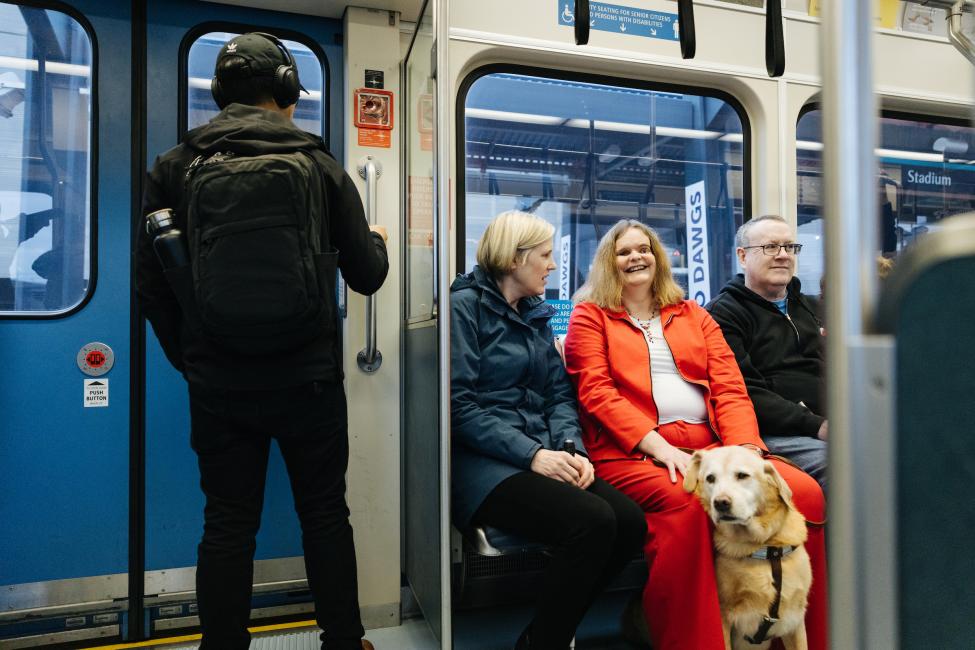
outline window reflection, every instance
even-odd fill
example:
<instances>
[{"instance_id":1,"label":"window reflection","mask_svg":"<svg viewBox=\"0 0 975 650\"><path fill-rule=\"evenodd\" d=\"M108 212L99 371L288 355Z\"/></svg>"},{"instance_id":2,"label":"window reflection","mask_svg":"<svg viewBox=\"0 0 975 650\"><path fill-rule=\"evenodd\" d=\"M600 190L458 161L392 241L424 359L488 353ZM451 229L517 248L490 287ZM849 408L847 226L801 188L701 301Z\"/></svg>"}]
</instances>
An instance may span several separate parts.
<instances>
[{"instance_id":1,"label":"window reflection","mask_svg":"<svg viewBox=\"0 0 975 650\"><path fill-rule=\"evenodd\" d=\"M924 117L899 116L882 116L880 120L877 179L879 244L882 255L891 257L927 232L938 227L938 222L951 215L972 210L975 204L975 128ZM806 246L800 260L798 275L804 286L818 287L824 270L823 253L822 124L821 111L816 109L804 112L797 123L797 197L799 241Z\"/></svg>"},{"instance_id":2,"label":"window reflection","mask_svg":"<svg viewBox=\"0 0 975 650\"><path fill-rule=\"evenodd\" d=\"M81 302L90 286L90 243L91 41L79 22L61 12L0 3L0 24L5 25L0 36L0 299L0 314L43 315L67 311Z\"/></svg>"},{"instance_id":3,"label":"window reflection","mask_svg":"<svg viewBox=\"0 0 975 650\"><path fill-rule=\"evenodd\" d=\"M556 249L561 255L560 272L549 275L548 299L567 299L585 281L598 239L613 223L624 218L637 219L655 228L667 248L676 277L692 296L705 303L731 276L733 269L733 237L744 210L744 120L730 102L714 97L501 73L485 75L472 83L465 102L465 158L464 267L469 270L474 264L476 245L488 222L498 213L512 209L527 210L544 218L556 226Z\"/></svg>"},{"instance_id":4,"label":"window reflection","mask_svg":"<svg viewBox=\"0 0 975 650\"><path fill-rule=\"evenodd\" d=\"M240 34L235 32L210 32L199 37L190 47L187 60L188 80L187 128L191 129L206 123L219 112L210 90L216 58L222 46L229 40ZM311 49L297 41L281 39L294 57L302 84L309 92L301 92L293 120L300 129L321 136L323 132L323 92L325 81L323 63Z\"/></svg>"}]
</instances>

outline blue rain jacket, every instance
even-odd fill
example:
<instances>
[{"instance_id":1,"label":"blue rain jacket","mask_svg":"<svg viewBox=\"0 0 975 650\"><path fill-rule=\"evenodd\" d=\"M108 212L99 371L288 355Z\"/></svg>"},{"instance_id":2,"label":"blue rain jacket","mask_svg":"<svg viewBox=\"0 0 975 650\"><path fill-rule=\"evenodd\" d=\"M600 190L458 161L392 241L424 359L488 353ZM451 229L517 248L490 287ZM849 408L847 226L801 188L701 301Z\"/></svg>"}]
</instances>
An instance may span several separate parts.
<instances>
[{"instance_id":1,"label":"blue rain jacket","mask_svg":"<svg viewBox=\"0 0 975 650\"><path fill-rule=\"evenodd\" d=\"M532 458L539 449L560 450L566 438L573 440L578 451L584 453L574 391L554 344L553 334L548 322L556 309L539 297L521 299L517 311L507 304L496 282L477 265L470 274L458 276L451 286L451 395L453 516L457 525L466 526L487 495L502 481L512 475L530 469Z\"/></svg>"}]
</instances>

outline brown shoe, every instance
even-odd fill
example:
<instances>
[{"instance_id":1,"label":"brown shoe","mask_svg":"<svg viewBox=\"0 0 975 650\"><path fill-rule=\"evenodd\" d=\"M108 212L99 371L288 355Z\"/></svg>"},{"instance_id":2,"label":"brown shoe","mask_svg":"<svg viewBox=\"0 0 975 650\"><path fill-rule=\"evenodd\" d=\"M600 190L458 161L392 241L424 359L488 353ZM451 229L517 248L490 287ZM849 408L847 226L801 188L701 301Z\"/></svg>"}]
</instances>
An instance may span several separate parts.
<instances>
[{"instance_id":1,"label":"brown shoe","mask_svg":"<svg viewBox=\"0 0 975 650\"><path fill-rule=\"evenodd\" d=\"M374 645L369 641L365 639L362 639L361 643L362 647L363 650L374 650Z\"/></svg>"}]
</instances>

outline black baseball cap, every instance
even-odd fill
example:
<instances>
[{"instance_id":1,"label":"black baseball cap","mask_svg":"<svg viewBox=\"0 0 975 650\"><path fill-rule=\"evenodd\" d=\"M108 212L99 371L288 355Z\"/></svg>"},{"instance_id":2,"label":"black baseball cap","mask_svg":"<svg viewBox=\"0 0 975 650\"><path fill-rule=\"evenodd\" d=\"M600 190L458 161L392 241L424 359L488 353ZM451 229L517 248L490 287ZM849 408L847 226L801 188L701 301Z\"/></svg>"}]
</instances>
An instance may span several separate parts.
<instances>
[{"instance_id":1,"label":"black baseball cap","mask_svg":"<svg viewBox=\"0 0 975 650\"><path fill-rule=\"evenodd\" d=\"M267 36L259 33L246 33L230 39L219 51L215 64L215 74L220 62L227 56L237 56L242 58L247 62L251 76L273 75L278 66L285 65L292 65L293 59L282 42L276 42ZM298 72L296 64L293 71L297 77ZM299 90L307 91L299 82Z\"/></svg>"}]
</instances>

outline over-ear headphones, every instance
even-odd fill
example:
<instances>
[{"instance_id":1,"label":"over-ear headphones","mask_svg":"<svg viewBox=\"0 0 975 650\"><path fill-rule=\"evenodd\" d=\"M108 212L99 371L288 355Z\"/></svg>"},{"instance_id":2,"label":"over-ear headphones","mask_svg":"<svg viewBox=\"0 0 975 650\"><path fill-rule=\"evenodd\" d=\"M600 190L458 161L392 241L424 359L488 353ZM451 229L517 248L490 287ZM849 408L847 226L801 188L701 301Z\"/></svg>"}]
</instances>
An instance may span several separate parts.
<instances>
[{"instance_id":1,"label":"over-ear headphones","mask_svg":"<svg viewBox=\"0 0 975 650\"><path fill-rule=\"evenodd\" d=\"M292 54L282 42L275 36L264 32L251 32L251 34L265 38L276 46L284 58L285 63L276 67L272 76L272 96L276 104L281 108L285 108L297 102L302 88L298 75L297 66ZM224 92L216 73L211 82L211 93L220 110L230 103ZM246 55L236 54L247 60Z\"/></svg>"}]
</instances>

